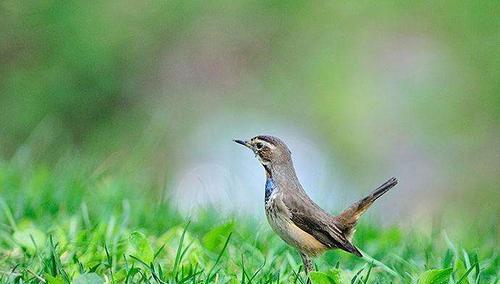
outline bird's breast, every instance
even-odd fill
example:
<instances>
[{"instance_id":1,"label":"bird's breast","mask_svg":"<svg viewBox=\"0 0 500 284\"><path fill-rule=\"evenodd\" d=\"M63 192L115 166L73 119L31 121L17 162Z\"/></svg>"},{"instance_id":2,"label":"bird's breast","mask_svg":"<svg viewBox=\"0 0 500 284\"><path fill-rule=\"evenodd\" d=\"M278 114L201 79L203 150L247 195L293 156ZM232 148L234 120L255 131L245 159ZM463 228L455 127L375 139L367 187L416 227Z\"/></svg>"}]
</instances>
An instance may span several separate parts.
<instances>
[{"instance_id":1,"label":"bird's breast","mask_svg":"<svg viewBox=\"0 0 500 284\"><path fill-rule=\"evenodd\" d=\"M273 191L276 187L276 186L272 178L270 177L268 177L266 181L265 188L265 202L267 203Z\"/></svg>"}]
</instances>

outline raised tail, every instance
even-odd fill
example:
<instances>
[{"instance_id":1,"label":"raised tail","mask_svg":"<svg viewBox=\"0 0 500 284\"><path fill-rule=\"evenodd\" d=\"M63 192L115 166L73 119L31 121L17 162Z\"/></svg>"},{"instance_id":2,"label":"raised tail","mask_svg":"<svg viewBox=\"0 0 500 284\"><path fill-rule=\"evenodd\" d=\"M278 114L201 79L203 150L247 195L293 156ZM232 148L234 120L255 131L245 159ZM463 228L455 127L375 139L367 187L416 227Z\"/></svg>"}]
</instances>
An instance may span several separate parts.
<instances>
[{"instance_id":1,"label":"raised tail","mask_svg":"<svg viewBox=\"0 0 500 284\"><path fill-rule=\"evenodd\" d=\"M393 177L387 181L369 194L369 195L353 204L339 215L335 217L338 227L343 231L347 239L351 240L357 223L361 215L370 207L373 202L397 184L398 182L396 178Z\"/></svg>"}]
</instances>

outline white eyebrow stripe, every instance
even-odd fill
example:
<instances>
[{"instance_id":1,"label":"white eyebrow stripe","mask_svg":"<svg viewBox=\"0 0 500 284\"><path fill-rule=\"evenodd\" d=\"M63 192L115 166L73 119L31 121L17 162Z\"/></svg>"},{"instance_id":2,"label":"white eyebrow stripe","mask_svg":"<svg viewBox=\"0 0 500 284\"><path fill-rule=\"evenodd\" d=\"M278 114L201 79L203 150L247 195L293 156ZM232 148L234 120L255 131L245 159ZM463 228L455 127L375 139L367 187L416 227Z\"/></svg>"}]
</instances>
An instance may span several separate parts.
<instances>
[{"instance_id":1,"label":"white eyebrow stripe","mask_svg":"<svg viewBox=\"0 0 500 284\"><path fill-rule=\"evenodd\" d=\"M271 143L268 142L260 139L255 139L259 142L265 145L271 149L275 149L277 147Z\"/></svg>"}]
</instances>

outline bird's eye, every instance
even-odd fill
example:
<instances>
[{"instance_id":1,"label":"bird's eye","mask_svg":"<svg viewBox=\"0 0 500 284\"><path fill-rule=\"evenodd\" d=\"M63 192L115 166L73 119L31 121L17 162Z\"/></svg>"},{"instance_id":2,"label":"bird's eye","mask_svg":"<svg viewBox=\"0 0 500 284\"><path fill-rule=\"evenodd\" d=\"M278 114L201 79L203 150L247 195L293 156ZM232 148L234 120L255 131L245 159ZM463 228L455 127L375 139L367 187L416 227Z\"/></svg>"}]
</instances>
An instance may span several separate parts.
<instances>
[{"instance_id":1,"label":"bird's eye","mask_svg":"<svg viewBox=\"0 0 500 284\"><path fill-rule=\"evenodd\" d=\"M258 150L262 149L263 145L262 143L258 142L257 144L256 142L256 147Z\"/></svg>"}]
</instances>

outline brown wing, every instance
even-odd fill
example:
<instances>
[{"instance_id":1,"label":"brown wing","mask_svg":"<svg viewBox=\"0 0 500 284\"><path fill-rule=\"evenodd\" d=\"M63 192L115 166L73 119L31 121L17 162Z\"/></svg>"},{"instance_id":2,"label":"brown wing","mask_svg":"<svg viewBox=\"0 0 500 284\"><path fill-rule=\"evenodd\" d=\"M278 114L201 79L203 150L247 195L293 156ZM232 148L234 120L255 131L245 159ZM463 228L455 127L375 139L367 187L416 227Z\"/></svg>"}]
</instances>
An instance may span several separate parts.
<instances>
[{"instance_id":1,"label":"brown wing","mask_svg":"<svg viewBox=\"0 0 500 284\"><path fill-rule=\"evenodd\" d=\"M291 221L301 229L310 234L323 244L329 248L338 248L354 254L361 257L362 255L358 249L347 240L342 231L338 227L333 218L307 197L303 197L301 198L296 196L293 198L284 198L283 200L291 215Z\"/></svg>"}]
</instances>

